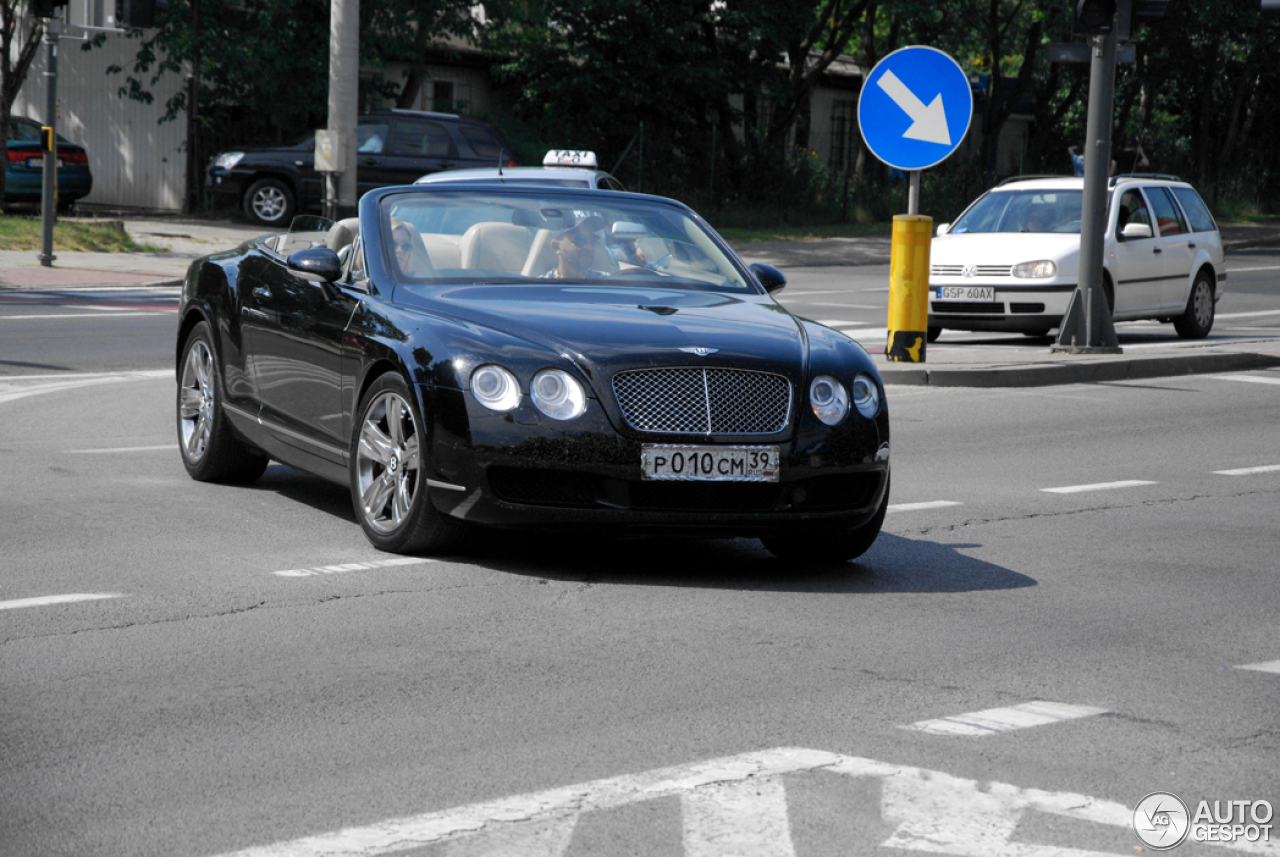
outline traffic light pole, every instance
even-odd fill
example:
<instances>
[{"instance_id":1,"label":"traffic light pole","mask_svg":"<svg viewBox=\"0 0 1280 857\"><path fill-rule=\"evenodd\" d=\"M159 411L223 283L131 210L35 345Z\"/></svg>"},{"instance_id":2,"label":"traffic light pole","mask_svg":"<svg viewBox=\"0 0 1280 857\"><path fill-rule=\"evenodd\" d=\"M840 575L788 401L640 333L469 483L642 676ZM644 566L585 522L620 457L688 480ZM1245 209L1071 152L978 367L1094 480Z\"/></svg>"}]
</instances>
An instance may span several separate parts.
<instances>
[{"instance_id":1,"label":"traffic light pole","mask_svg":"<svg viewBox=\"0 0 1280 857\"><path fill-rule=\"evenodd\" d=\"M1050 348L1052 353L1105 354L1123 353L1116 336L1103 286L1104 238L1107 216L1107 188L1111 159L1111 130L1114 100L1117 34L1114 27L1105 35L1090 37L1091 67L1087 122L1078 283L1063 319L1055 345Z\"/></svg>"},{"instance_id":2,"label":"traffic light pole","mask_svg":"<svg viewBox=\"0 0 1280 857\"><path fill-rule=\"evenodd\" d=\"M41 251L37 257L42 266L51 267L55 257L53 253L53 232L57 207L56 184L57 164L56 151L57 135L56 130L57 108L57 49L59 37L59 28L53 20L45 19L43 40L46 47L46 65L44 73L46 84L46 124L43 167Z\"/></svg>"}]
</instances>

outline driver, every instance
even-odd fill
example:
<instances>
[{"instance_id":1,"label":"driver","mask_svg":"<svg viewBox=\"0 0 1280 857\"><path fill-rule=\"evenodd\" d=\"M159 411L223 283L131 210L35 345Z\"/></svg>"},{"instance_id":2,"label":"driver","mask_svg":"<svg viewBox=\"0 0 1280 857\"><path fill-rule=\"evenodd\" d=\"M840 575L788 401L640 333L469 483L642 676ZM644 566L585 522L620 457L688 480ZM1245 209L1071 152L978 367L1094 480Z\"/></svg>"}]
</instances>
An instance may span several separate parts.
<instances>
[{"instance_id":1,"label":"driver","mask_svg":"<svg viewBox=\"0 0 1280 857\"><path fill-rule=\"evenodd\" d=\"M563 232L549 243L557 258L556 267L543 274L540 278L553 279L585 279L610 277L611 273L592 269L591 266L595 258L596 238L592 222L588 219Z\"/></svg>"},{"instance_id":2,"label":"driver","mask_svg":"<svg viewBox=\"0 0 1280 857\"><path fill-rule=\"evenodd\" d=\"M1026 225L1022 231L1033 233L1042 233L1050 231L1049 226L1049 218L1043 206L1036 205L1029 208Z\"/></svg>"}]
</instances>

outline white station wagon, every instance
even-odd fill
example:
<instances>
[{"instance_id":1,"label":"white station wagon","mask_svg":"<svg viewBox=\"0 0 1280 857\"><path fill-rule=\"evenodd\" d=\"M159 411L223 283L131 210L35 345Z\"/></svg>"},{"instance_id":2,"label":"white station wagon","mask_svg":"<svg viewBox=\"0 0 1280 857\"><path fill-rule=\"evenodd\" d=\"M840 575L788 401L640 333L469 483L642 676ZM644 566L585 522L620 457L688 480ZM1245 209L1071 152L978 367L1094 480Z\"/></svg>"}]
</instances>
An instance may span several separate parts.
<instances>
[{"instance_id":1,"label":"white station wagon","mask_svg":"<svg viewBox=\"0 0 1280 857\"><path fill-rule=\"evenodd\" d=\"M1027 177L1008 180L980 197L953 223L940 225L931 246L928 340L934 342L944 329L1017 332L1042 337L1059 325L1078 282L1083 179L1067 177ZM1172 323L1181 338L1205 338L1213 326L1215 303L1222 296L1227 275L1219 230L1205 203L1190 185L1172 176L1123 175L1110 179L1104 250L1104 288L1114 321L1152 319Z\"/></svg>"}]
</instances>

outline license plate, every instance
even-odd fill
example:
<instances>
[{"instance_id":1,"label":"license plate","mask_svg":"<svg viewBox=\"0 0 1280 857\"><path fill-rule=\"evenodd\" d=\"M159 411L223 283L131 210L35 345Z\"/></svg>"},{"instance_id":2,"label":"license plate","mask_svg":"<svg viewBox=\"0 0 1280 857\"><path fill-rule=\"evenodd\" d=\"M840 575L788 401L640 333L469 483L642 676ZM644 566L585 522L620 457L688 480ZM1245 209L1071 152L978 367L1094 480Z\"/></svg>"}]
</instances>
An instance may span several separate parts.
<instances>
[{"instance_id":1,"label":"license plate","mask_svg":"<svg viewBox=\"0 0 1280 857\"><path fill-rule=\"evenodd\" d=\"M940 300L971 301L995 301L995 288L990 286L983 287L979 286L957 287L942 286L934 288L935 299Z\"/></svg>"},{"instance_id":2,"label":"license plate","mask_svg":"<svg viewBox=\"0 0 1280 857\"><path fill-rule=\"evenodd\" d=\"M44 161L43 157L27 158L27 167L37 169L43 168ZM65 168L67 163L67 162L59 158L56 162L58 168Z\"/></svg>"},{"instance_id":3,"label":"license plate","mask_svg":"<svg viewBox=\"0 0 1280 857\"><path fill-rule=\"evenodd\" d=\"M780 450L775 446L711 446L660 444L643 444L641 454L643 479L652 480L774 482L778 481Z\"/></svg>"}]
</instances>

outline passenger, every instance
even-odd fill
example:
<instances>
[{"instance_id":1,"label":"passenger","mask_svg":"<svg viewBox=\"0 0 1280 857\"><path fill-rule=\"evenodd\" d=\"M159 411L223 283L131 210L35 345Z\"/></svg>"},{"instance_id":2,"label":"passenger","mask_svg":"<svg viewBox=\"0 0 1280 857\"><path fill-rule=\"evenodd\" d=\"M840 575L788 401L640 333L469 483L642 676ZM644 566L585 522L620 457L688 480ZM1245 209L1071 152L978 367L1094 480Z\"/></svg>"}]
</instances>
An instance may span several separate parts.
<instances>
[{"instance_id":1,"label":"passenger","mask_svg":"<svg viewBox=\"0 0 1280 857\"><path fill-rule=\"evenodd\" d=\"M416 228L410 223L393 218L391 222L395 257L398 267L404 275L412 277L427 277L433 274L435 269Z\"/></svg>"},{"instance_id":2,"label":"passenger","mask_svg":"<svg viewBox=\"0 0 1280 857\"><path fill-rule=\"evenodd\" d=\"M610 273L592 269L591 266L595 259L596 238L591 221L587 220L565 231L549 243L557 258L557 266L543 274L540 278L553 279L589 279L610 277Z\"/></svg>"}]
</instances>

